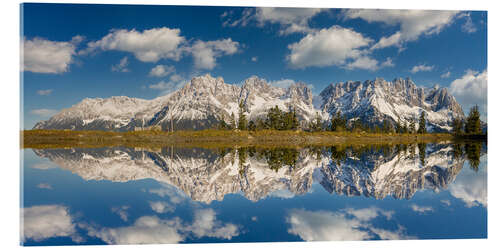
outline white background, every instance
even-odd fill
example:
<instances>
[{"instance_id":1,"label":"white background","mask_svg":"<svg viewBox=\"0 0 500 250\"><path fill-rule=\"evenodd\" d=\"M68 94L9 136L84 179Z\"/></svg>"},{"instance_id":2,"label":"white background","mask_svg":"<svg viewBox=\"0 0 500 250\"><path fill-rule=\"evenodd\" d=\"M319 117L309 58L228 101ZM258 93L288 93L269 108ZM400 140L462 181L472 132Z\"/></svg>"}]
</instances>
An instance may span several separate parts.
<instances>
[{"instance_id":1,"label":"white background","mask_svg":"<svg viewBox=\"0 0 500 250\"><path fill-rule=\"evenodd\" d=\"M498 121L499 94L498 81L498 50L500 43L498 37L500 8L493 1L481 0L470 1L460 0L420 0L416 1L390 0L346 0L342 1L324 0L280 0L253 0L142 0L121 0L113 1L77 0L65 1L49 0L50 2L69 3L162 4L241 6L298 7L351 8L419 9L488 10L488 126L489 130L488 155L488 240L428 240L394 241L293 243L261 243L239 244L188 244L152 245L140 246L147 249L242 249L305 249L440 249L484 249L499 248L498 209L498 169L500 161L497 140L500 136L496 130L499 126ZM0 193L0 249L8 249L19 248L20 164L20 82L19 59L20 24L19 5L22 1L16 0L3 0L0 4L0 77L0 125ZM130 245L128 246L102 246L64 247L45 247L41 249L136 249L138 246ZM32 0L28 2L48 2Z\"/></svg>"}]
</instances>

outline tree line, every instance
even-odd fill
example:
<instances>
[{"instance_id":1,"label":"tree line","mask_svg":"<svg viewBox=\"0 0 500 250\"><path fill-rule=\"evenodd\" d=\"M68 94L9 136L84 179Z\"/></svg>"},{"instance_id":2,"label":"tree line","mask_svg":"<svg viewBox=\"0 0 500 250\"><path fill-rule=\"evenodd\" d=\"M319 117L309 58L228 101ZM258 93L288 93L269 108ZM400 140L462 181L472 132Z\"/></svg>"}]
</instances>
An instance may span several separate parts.
<instances>
[{"instance_id":1,"label":"tree line","mask_svg":"<svg viewBox=\"0 0 500 250\"><path fill-rule=\"evenodd\" d=\"M421 112L417 120L412 119L409 123L400 119L395 123L388 119L384 119L381 124L372 124L364 123L360 118L349 121L345 115L338 112L332 116L330 122L323 122L318 112L314 118L302 127L305 131L316 132L324 131L341 132L389 133L410 134L422 134L427 133L426 120L426 112ZM269 109L265 117L249 121L245 113L245 107L243 102L239 102L238 120L233 112L229 118L229 124L223 115L219 119L218 129L230 130L234 129L255 131L256 130L296 130L301 128L296 111L291 107L288 112L281 110L277 105ZM464 120L458 118L453 120L453 133L458 134L481 134L480 115L476 104L471 110L467 118Z\"/></svg>"},{"instance_id":2,"label":"tree line","mask_svg":"<svg viewBox=\"0 0 500 250\"><path fill-rule=\"evenodd\" d=\"M459 118L455 118L452 123L452 130L453 134L458 135L478 135L483 134L482 131L480 117L479 107L476 105L470 109L468 116L463 119Z\"/></svg>"}]
</instances>

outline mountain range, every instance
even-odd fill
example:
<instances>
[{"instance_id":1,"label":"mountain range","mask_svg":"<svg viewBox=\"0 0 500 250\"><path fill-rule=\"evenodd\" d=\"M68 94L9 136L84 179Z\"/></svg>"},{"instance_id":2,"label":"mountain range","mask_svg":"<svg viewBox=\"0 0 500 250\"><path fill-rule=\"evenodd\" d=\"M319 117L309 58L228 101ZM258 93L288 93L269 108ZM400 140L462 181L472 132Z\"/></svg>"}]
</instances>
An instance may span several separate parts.
<instances>
[{"instance_id":1,"label":"mountain range","mask_svg":"<svg viewBox=\"0 0 500 250\"><path fill-rule=\"evenodd\" d=\"M160 126L164 131L173 126L175 130L197 130L215 127L222 118L228 123L232 114L238 119L239 103L243 103L246 116L250 120L265 119L268 110L276 106L285 111L295 109L301 127L305 128L310 121L318 116L326 124L332 116L339 112L351 122L358 119L367 124L380 124L387 119L394 124L399 121L409 123L417 120L421 112L426 113L428 131L450 131L453 118L463 118L464 114L456 99L444 88L437 87L429 88L419 87L410 79L399 78L389 81L378 78L373 80L333 83L320 92L319 96L314 96L310 87L303 83L295 83L286 88L277 87L256 76L246 79L241 86L225 83L222 77L214 78L208 74L194 78L182 88L169 94L150 100L120 96L105 98L87 98L69 108L62 110L48 120L37 123L33 129L103 130L126 131L153 126Z\"/></svg>"}]
</instances>

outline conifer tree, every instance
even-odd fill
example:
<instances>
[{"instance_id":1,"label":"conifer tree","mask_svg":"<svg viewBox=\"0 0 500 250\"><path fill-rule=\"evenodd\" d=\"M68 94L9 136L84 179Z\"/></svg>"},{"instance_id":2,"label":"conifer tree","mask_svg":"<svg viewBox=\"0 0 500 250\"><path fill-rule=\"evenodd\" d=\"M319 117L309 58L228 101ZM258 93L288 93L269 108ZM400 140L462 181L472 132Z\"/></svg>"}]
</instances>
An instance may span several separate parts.
<instances>
[{"instance_id":1,"label":"conifer tree","mask_svg":"<svg viewBox=\"0 0 500 250\"><path fill-rule=\"evenodd\" d=\"M426 125L425 112L422 111L420 115L419 122L419 124L418 133L422 134L427 132L426 127Z\"/></svg>"},{"instance_id":2,"label":"conifer tree","mask_svg":"<svg viewBox=\"0 0 500 250\"><path fill-rule=\"evenodd\" d=\"M481 133L480 116L479 109L477 105L476 105L471 108L468 116L466 119L465 129L465 133L470 134L479 134Z\"/></svg>"},{"instance_id":3,"label":"conifer tree","mask_svg":"<svg viewBox=\"0 0 500 250\"><path fill-rule=\"evenodd\" d=\"M242 100L239 105L239 111L238 128L241 130L246 130L247 128L247 121L246 116L244 110L244 105Z\"/></svg>"}]
</instances>

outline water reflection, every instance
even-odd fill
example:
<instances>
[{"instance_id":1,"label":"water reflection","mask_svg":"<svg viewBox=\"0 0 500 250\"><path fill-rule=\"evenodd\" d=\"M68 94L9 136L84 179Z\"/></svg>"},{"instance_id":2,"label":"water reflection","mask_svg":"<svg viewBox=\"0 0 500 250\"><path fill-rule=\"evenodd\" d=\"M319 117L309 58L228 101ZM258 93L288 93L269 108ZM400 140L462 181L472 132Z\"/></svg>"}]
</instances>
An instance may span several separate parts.
<instances>
[{"instance_id":1,"label":"water reflection","mask_svg":"<svg viewBox=\"0 0 500 250\"><path fill-rule=\"evenodd\" d=\"M24 205L21 210L23 221L21 240L28 245L81 244L124 244L202 242L306 241L327 240L369 240L431 238L486 238L486 212L487 204L486 173L486 143L418 144L313 147L299 148L270 148L248 147L208 149L196 148L164 148L152 149L119 147L109 148L33 149L35 159L24 173L25 183ZM459 226L456 218L461 218Z\"/></svg>"},{"instance_id":2,"label":"water reflection","mask_svg":"<svg viewBox=\"0 0 500 250\"><path fill-rule=\"evenodd\" d=\"M177 187L194 200L209 203L214 200L221 200L228 194L241 192L252 201L263 199L273 192L285 189L296 195L307 193L315 180L328 192L348 196L362 196L380 199L390 196L399 199L410 199L418 190L425 189L437 190L445 188L453 181L464 165L465 160L469 161L471 168L477 171L483 146L479 143L449 144L420 144L352 146L310 147L301 149L293 148L263 148L253 147L225 148L216 150L164 148L155 150L138 148L62 149L34 150L37 155L48 159L61 167L81 176L84 180L109 180L115 182L124 182L150 178Z\"/></svg>"}]
</instances>

